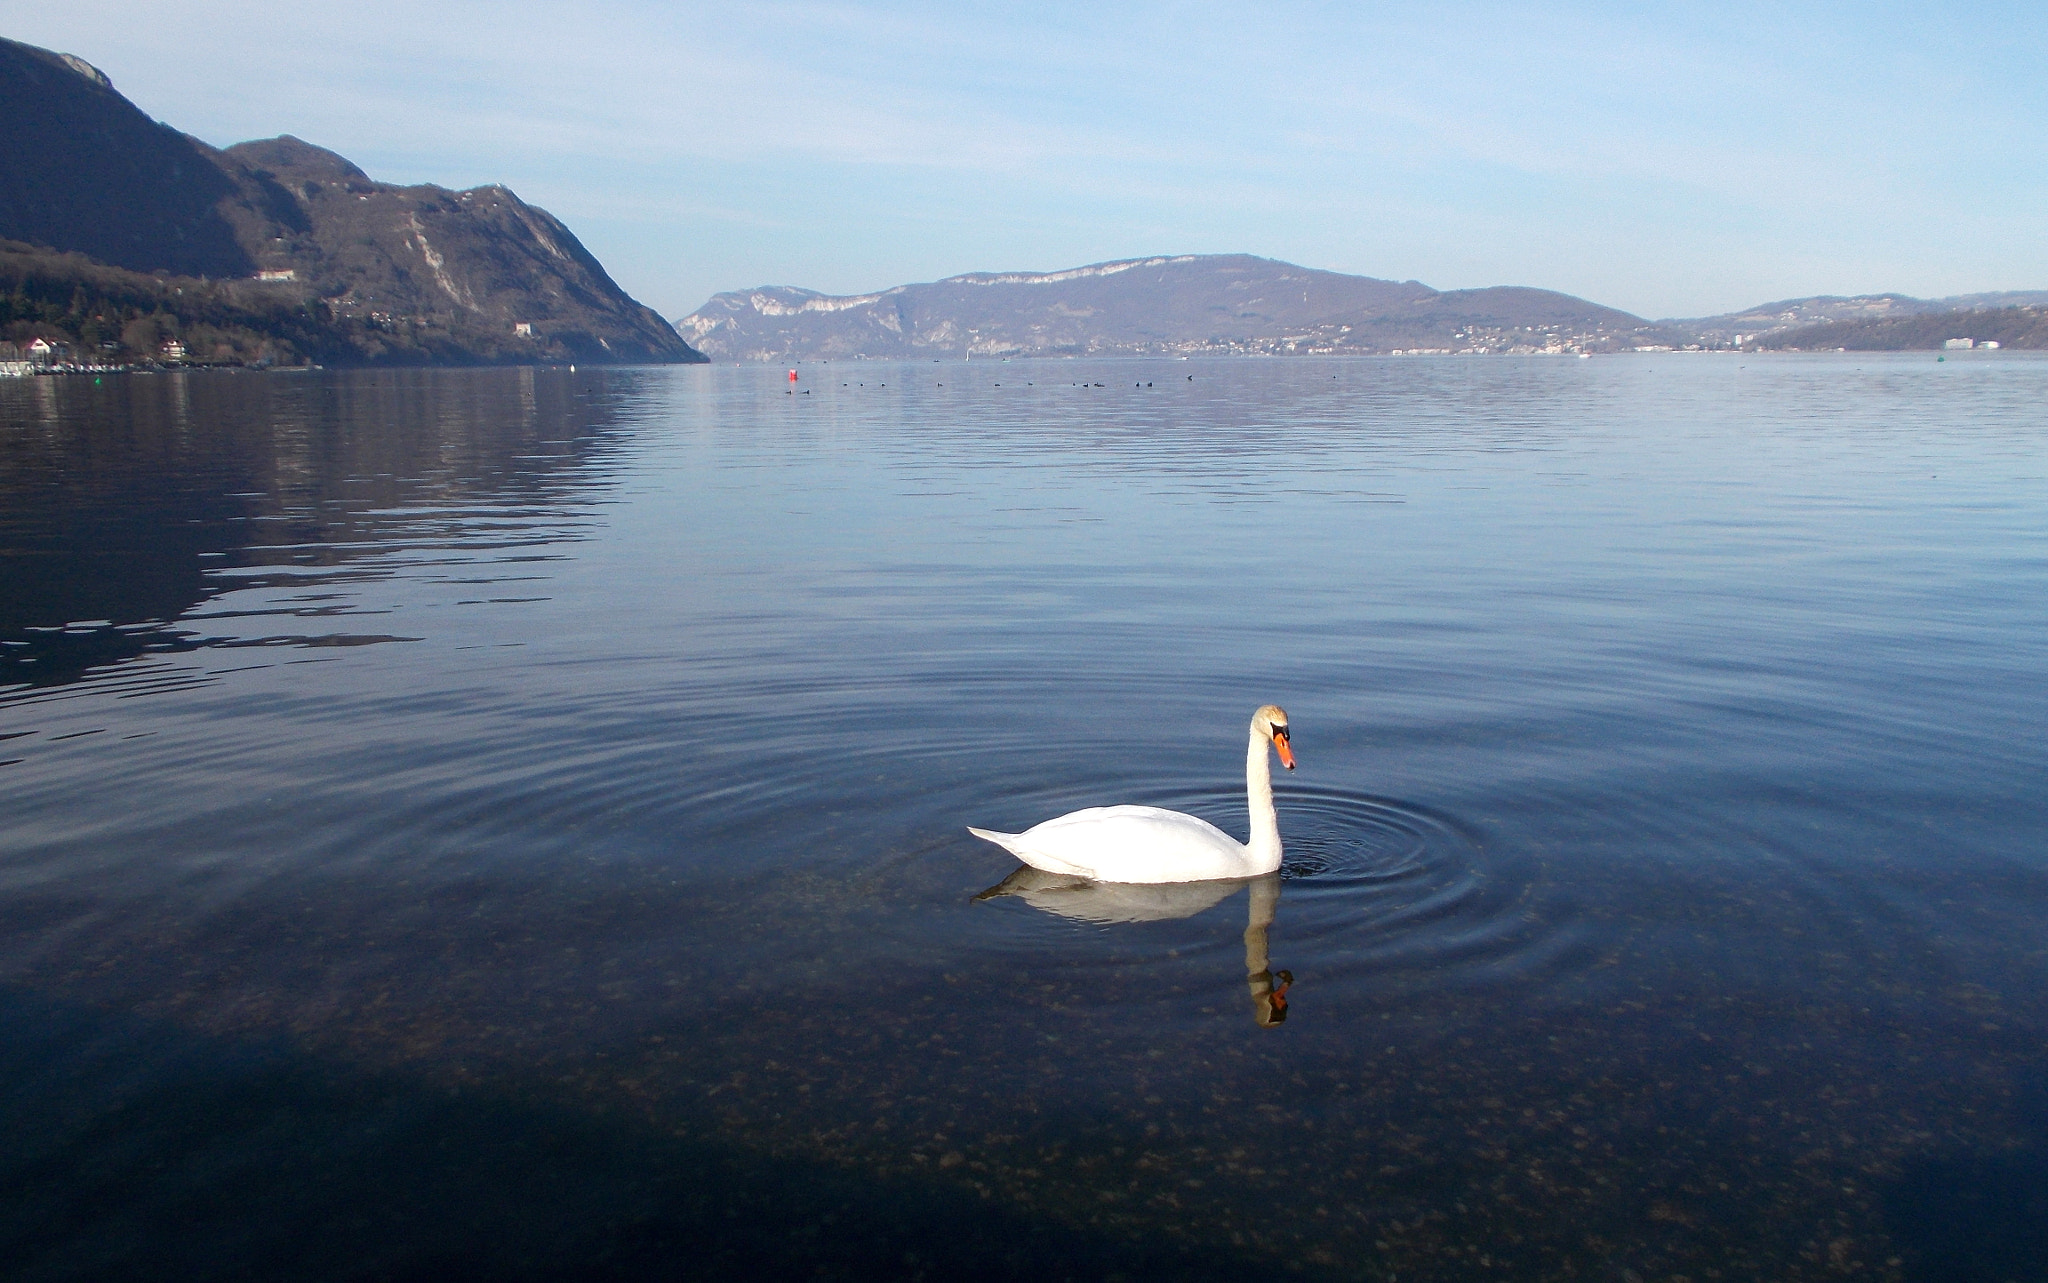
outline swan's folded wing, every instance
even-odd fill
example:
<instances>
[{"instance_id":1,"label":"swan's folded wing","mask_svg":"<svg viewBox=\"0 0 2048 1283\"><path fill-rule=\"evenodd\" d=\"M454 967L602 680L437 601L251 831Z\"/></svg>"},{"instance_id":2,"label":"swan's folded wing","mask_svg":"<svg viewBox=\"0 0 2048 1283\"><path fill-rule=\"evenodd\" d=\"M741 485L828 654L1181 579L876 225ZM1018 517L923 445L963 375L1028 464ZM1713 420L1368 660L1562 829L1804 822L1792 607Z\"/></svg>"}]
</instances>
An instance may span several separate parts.
<instances>
[{"instance_id":1,"label":"swan's folded wing","mask_svg":"<svg viewBox=\"0 0 2048 1283\"><path fill-rule=\"evenodd\" d=\"M1099 881L1143 883L1205 880L1242 875L1245 862L1244 847L1210 823L1190 815L1148 806L1115 806L1077 811L1037 825L1005 845L1027 864L1056 872L1075 872Z\"/></svg>"}]
</instances>

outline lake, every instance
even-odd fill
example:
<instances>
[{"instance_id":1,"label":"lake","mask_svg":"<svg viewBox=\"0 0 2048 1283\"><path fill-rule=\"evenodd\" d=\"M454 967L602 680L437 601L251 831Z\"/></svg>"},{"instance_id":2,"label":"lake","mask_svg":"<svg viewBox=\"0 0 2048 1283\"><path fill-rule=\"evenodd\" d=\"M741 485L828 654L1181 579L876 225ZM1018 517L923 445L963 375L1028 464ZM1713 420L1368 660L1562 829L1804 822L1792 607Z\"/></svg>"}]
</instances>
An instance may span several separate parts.
<instances>
[{"instance_id":1,"label":"lake","mask_svg":"<svg viewBox=\"0 0 2048 1283\"><path fill-rule=\"evenodd\" d=\"M1463 1279L2036 1279L2048 1248L2048 357L2006 354L902 363L697 368L138 375L0 380L0 1256L15 1279L824 1277ZM1188 810L1243 836L1245 726L1262 702L1287 708L1300 769L1277 782L1285 862L1278 877L1133 898L1086 887L998 887L1018 866L966 826L1015 831L1078 806L1134 801Z\"/></svg>"}]
</instances>

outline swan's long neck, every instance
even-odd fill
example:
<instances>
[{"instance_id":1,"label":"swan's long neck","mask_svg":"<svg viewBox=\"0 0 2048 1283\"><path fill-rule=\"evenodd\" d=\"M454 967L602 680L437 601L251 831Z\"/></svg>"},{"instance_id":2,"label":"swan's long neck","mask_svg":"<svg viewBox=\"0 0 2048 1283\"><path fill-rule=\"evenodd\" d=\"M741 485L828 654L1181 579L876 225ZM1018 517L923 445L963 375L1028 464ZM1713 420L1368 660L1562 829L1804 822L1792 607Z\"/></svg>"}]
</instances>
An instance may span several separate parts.
<instances>
[{"instance_id":1,"label":"swan's long neck","mask_svg":"<svg viewBox=\"0 0 2048 1283\"><path fill-rule=\"evenodd\" d=\"M1280 866L1282 850L1271 782L1268 740L1255 728L1251 733L1246 765L1250 837L1248 849L1257 872L1269 872Z\"/></svg>"}]
</instances>

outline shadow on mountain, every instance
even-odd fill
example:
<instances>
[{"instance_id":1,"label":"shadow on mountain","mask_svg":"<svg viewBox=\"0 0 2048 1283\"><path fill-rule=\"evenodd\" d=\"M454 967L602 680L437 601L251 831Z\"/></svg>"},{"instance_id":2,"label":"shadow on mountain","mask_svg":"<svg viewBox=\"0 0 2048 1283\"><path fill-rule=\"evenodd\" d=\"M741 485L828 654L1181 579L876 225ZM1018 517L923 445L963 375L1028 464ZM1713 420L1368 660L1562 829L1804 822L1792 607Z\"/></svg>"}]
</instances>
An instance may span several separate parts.
<instances>
[{"instance_id":1,"label":"shadow on mountain","mask_svg":"<svg viewBox=\"0 0 2048 1283\"><path fill-rule=\"evenodd\" d=\"M2004 1153L1925 1157L1911 1161L1885 1195L1886 1218L1896 1246L1907 1260L1907 1277L1915 1283L2017 1283L2040 1278L2048 1257L2048 1085L2035 1084L2015 1106L2018 1146Z\"/></svg>"},{"instance_id":2,"label":"shadow on mountain","mask_svg":"<svg viewBox=\"0 0 2048 1283\"><path fill-rule=\"evenodd\" d=\"M9 989L0 996L0 1253L15 1280L133 1277L435 1280L708 1278L981 1279L1246 1278L1252 1263L1209 1248L1200 1253L1033 1223L949 1185L876 1179L853 1171L755 1156L661 1131L630 1115L574 1108L504 1087L452 1087L313 1059L277 1041L229 1041Z\"/></svg>"},{"instance_id":3,"label":"shadow on mountain","mask_svg":"<svg viewBox=\"0 0 2048 1283\"><path fill-rule=\"evenodd\" d=\"M99 261L141 272L161 270L196 276L247 276L257 269L220 207L238 196L237 183L215 163L211 149L136 110L95 70L72 57L0 39L0 111L15 125L0 135L0 224L9 236L41 245L88 254Z\"/></svg>"}]
</instances>

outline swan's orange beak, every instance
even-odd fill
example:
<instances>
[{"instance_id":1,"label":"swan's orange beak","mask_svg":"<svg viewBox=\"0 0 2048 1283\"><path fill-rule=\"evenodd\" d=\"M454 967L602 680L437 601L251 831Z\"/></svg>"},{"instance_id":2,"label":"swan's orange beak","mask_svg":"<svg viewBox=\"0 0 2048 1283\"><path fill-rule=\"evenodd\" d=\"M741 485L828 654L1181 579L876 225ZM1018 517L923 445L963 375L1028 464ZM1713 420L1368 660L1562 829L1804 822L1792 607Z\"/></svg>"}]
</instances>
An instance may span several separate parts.
<instances>
[{"instance_id":1,"label":"swan's orange beak","mask_svg":"<svg viewBox=\"0 0 2048 1283\"><path fill-rule=\"evenodd\" d=\"M1286 728L1282 727L1274 729L1273 736L1273 742L1279 757L1286 769L1291 770L1295 769L1295 762L1289 742L1289 736Z\"/></svg>"}]
</instances>

